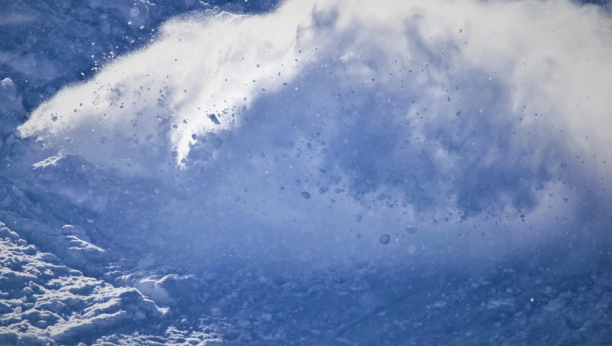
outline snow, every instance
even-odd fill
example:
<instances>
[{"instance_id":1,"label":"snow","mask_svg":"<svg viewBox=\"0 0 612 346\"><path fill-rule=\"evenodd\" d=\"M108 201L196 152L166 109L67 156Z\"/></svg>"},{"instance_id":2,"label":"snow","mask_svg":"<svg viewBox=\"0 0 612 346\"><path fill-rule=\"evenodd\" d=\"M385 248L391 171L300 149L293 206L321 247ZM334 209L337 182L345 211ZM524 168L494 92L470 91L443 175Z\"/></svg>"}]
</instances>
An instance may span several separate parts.
<instances>
[{"instance_id":1,"label":"snow","mask_svg":"<svg viewBox=\"0 0 612 346\"><path fill-rule=\"evenodd\" d=\"M568 2L389 1L364 3L313 0L228 2L72 1L0 2L0 258L0 345L287 345L574 344L607 345L612 336L610 197L612 59L610 6Z\"/></svg>"},{"instance_id":2,"label":"snow","mask_svg":"<svg viewBox=\"0 0 612 346\"><path fill-rule=\"evenodd\" d=\"M3 298L1 307L3 311L0 329L3 339L3 345L39 344L43 345L53 341L68 343L72 340L92 338L95 329L102 327L109 330L126 320L161 319L165 313L133 288L114 287L106 282L85 276L80 272L65 266L54 255L43 252L26 242L3 224L0 224L1 248L1 268L0 276Z\"/></svg>"}]
</instances>

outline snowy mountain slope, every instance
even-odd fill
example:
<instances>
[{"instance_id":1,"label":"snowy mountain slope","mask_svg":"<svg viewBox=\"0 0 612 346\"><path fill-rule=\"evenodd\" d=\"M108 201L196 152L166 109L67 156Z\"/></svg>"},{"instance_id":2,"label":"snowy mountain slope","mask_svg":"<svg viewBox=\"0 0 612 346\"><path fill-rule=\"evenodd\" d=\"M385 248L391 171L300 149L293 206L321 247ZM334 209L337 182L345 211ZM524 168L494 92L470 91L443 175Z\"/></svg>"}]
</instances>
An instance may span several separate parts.
<instances>
[{"instance_id":1,"label":"snowy mountain slope","mask_svg":"<svg viewBox=\"0 0 612 346\"><path fill-rule=\"evenodd\" d=\"M9 344L104 345L402 345L419 344L478 345L605 344L611 339L610 214L610 88L612 19L602 8L566 2L388 2L357 5L349 1L289 1L272 14L252 15L273 6L273 2L228 3L220 7L249 15L231 15L202 2L94 1L0 2L0 50L0 79L0 115L0 220L10 228L2 228L1 341ZM157 27L166 17L192 9L198 10Z\"/></svg>"},{"instance_id":2,"label":"snowy mountain slope","mask_svg":"<svg viewBox=\"0 0 612 346\"><path fill-rule=\"evenodd\" d=\"M117 288L103 281L84 276L81 272L65 266L55 255L38 250L2 224L0 230L2 239L1 248L1 275L2 315L0 331L1 345L45 345L53 341L63 344L72 344L76 340L86 340L93 337L99 330L111 330L129 322L136 325L145 321L149 323L163 318L163 311L133 288Z\"/></svg>"}]
</instances>

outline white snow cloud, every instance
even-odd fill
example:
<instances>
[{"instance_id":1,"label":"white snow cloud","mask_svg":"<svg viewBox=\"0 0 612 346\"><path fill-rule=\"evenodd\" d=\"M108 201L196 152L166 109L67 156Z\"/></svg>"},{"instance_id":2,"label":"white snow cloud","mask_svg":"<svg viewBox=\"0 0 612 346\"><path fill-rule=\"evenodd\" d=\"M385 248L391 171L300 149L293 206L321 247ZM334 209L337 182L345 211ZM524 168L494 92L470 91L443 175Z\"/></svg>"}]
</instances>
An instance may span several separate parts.
<instances>
[{"instance_id":1,"label":"white snow cloud","mask_svg":"<svg viewBox=\"0 0 612 346\"><path fill-rule=\"evenodd\" d=\"M457 251L492 256L562 232L586 209L609 201L612 130L612 56L610 16L598 8L561 1L480 2L414 1L353 2L349 1L289 1L274 13L263 16L192 16L167 22L157 43L108 65L90 81L64 89L33 112L29 120L19 129L23 137L34 137L53 150L79 155L100 167L139 176L166 179L177 166L186 191L182 201L159 203L174 219L163 220L174 233L163 238L181 249L194 246L190 252L212 257L231 250L248 257L258 251L271 258L284 254L296 260L392 257L403 259L419 252L446 253ZM383 253L378 238L388 233L392 242ZM418 228L416 235L404 230Z\"/></svg>"}]
</instances>

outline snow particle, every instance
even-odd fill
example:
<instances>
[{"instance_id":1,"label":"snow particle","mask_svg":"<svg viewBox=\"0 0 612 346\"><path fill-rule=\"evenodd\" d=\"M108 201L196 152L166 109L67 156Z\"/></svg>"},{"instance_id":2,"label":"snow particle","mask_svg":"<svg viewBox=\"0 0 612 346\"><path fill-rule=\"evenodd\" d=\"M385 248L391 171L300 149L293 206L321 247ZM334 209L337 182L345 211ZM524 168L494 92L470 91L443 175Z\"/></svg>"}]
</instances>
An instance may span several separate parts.
<instances>
[{"instance_id":1,"label":"snow particle","mask_svg":"<svg viewBox=\"0 0 612 346\"><path fill-rule=\"evenodd\" d=\"M209 114L208 116L209 118L214 124L219 125L220 123L220 122L215 114Z\"/></svg>"},{"instance_id":2,"label":"snow particle","mask_svg":"<svg viewBox=\"0 0 612 346\"><path fill-rule=\"evenodd\" d=\"M412 255L415 253L416 253L417 249L416 245L412 244L411 243L408 247L408 253Z\"/></svg>"},{"instance_id":3,"label":"snow particle","mask_svg":"<svg viewBox=\"0 0 612 346\"><path fill-rule=\"evenodd\" d=\"M390 235L388 234L384 234L380 237L379 242L385 245L389 244L390 240Z\"/></svg>"}]
</instances>

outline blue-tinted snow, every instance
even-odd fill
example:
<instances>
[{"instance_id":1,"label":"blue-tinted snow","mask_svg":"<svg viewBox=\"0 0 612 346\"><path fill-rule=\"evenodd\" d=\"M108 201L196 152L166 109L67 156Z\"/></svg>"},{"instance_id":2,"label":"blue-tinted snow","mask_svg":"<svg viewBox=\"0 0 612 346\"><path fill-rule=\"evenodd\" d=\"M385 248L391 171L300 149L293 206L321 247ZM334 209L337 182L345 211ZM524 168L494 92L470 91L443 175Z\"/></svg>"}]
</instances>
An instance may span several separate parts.
<instances>
[{"instance_id":1,"label":"blue-tinted snow","mask_svg":"<svg viewBox=\"0 0 612 346\"><path fill-rule=\"evenodd\" d=\"M3 163L0 178L0 220L7 225L4 264L1 309L13 312L0 325L0 340L7 343L48 342L103 345L216 344L242 345L579 344L605 345L612 336L610 325L612 302L610 267L610 147L611 19L603 7L583 6L561 1L499 3L393 2L357 5L352 2L289 1L271 14L254 15L275 5L272 1L220 4L186 1L168 3L24 1L0 4L1 55L0 112ZM102 291L78 290L88 304L73 307L78 317L43 322L47 310L15 301L29 294L44 302L51 291L39 296L30 288L45 282L16 280L51 252L63 267ZM142 294L135 305L156 314L145 317L120 297L135 288ZM68 275L54 279L56 291L80 281ZM128 314L151 319L149 326L121 322ZM160 26L161 21L177 13L187 13ZM95 333L80 325L98 325ZM60 327L67 337L55 337Z\"/></svg>"}]
</instances>

